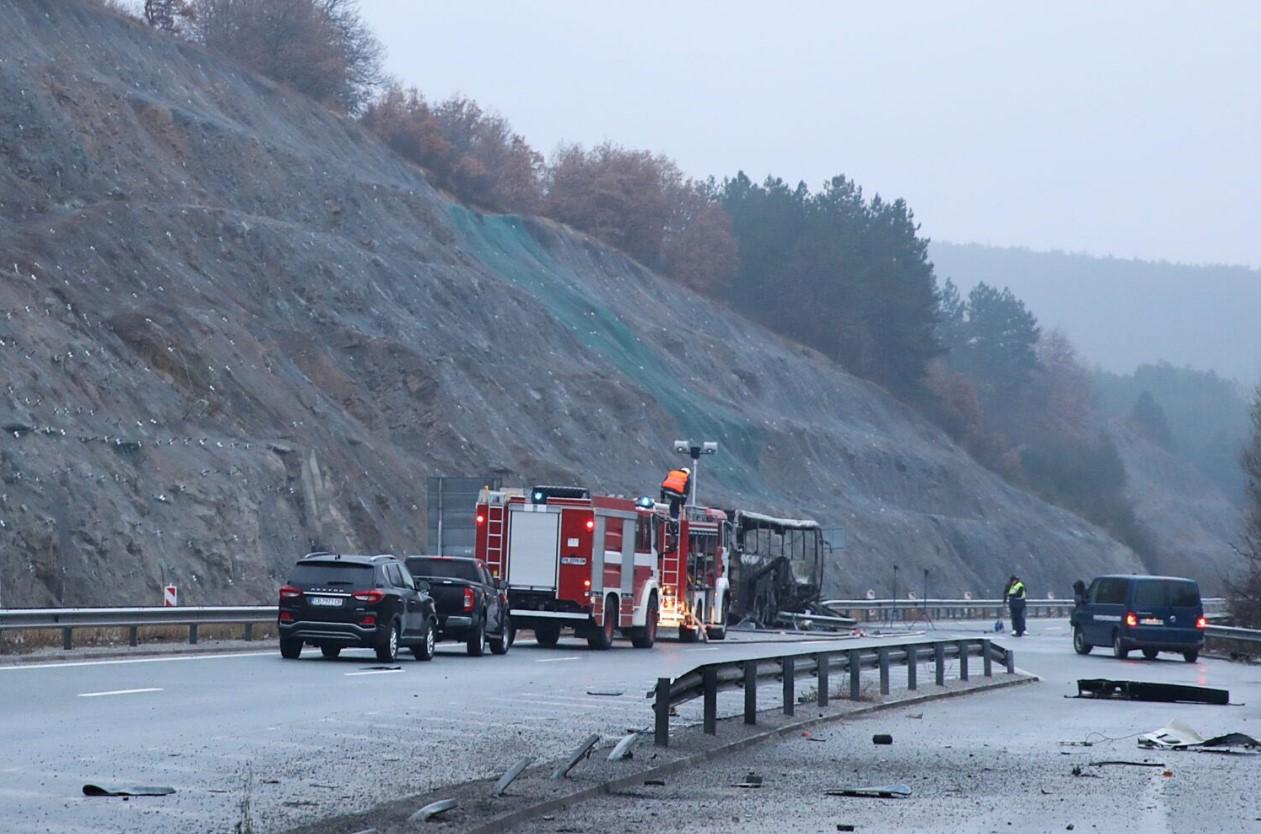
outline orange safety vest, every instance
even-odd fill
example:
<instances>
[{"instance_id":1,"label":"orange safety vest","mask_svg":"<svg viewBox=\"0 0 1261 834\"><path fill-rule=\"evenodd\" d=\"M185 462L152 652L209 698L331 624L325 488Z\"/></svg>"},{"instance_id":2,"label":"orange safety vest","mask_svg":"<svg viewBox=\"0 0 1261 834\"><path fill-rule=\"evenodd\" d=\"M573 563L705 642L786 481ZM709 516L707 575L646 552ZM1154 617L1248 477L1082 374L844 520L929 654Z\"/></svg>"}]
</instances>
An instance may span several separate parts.
<instances>
[{"instance_id":1,"label":"orange safety vest","mask_svg":"<svg viewBox=\"0 0 1261 834\"><path fill-rule=\"evenodd\" d=\"M662 490L680 495L686 495L687 493L689 478L689 474L681 469L675 469L670 471L661 485Z\"/></svg>"}]
</instances>

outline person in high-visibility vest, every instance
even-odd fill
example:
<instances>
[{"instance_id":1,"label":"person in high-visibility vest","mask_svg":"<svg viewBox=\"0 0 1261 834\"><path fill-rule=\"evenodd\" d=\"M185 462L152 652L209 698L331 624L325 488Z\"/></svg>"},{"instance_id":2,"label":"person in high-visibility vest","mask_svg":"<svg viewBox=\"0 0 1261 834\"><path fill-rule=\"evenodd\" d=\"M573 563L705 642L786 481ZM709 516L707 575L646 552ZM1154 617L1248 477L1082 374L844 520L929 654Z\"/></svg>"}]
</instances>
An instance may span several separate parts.
<instances>
[{"instance_id":1,"label":"person in high-visibility vest","mask_svg":"<svg viewBox=\"0 0 1261 834\"><path fill-rule=\"evenodd\" d=\"M1026 628L1025 618L1026 610L1026 589L1024 584L1017 575L1012 575L1004 591L1004 599L1008 606L1012 621L1012 635L1019 637L1024 635Z\"/></svg>"},{"instance_id":2,"label":"person in high-visibility vest","mask_svg":"<svg viewBox=\"0 0 1261 834\"><path fill-rule=\"evenodd\" d=\"M661 484L661 496L663 501L670 501L670 516L676 520L679 516L679 509L686 500L690 491L691 481L691 474L690 469L685 467L671 470Z\"/></svg>"}]
</instances>

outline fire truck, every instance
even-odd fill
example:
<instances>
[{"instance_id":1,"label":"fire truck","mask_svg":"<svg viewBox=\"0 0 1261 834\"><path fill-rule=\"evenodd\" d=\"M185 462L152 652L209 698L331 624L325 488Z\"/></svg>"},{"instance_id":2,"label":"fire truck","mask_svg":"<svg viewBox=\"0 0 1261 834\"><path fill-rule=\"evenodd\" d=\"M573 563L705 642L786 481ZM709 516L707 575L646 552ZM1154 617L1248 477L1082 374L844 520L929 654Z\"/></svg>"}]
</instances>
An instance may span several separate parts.
<instances>
[{"instance_id":1,"label":"fire truck","mask_svg":"<svg viewBox=\"0 0 1261 834\"><path fill-rule=\"evenodd\" d=\"M666 505L646 499L591 495L585 487L537 486L531 489L482 489L476 507L475 553L507 589L513 629L532 628L541 646L554 646L565 628L586 639L592 648L609 649L617 632L629 636L635 648L651 648L659 627L678 629L682 640L725 637L728 599L726 532L731 529L722 510L687 506L679 519L671 519Z\"/></svg>"}]
</instances>

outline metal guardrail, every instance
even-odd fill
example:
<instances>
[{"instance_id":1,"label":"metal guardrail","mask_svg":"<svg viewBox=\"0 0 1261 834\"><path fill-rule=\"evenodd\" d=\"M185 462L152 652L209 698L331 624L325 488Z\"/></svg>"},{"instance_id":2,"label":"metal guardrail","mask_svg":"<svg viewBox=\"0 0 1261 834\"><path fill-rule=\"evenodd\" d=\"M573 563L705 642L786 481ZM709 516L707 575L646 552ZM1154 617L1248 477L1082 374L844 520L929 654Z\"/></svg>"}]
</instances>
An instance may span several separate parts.
<instances>
[{"instance_id":1,"label":"metal guardrail","mask_svg":"<svg viewBox=\"0 0 1261 834\"><path fill-rule=\"evenodd\" d=\"M1261 630L1243 628L1227 626L1210 625L1205 628L1205 638L1225 639L1253 643L1261 645Z\"/></svg>"},{"instance_id":2,"label":"metal guardrail","mask_svg":"<svg viewBox=\"0 0 1261 834\"><path fill-rule=\"evenodd\" d=\"M907 599L841 599L824 601L819 605L830 612L841 614L862 621L903 621L925 616L935 620L964 619L995 619L1008 617L1007 605L1000 599L958 599L942 598ZM1065 598L1039 599L1030 597L1026 603L1026 615L1030 617L1069 617L1074 607L1074 600ZM1225 598L1203 598L1205 614L1211 619L1228 613Z\"/></svg>"},{"instance_id":3,"label":"metal guardrail","mask_svg":"<svg viewBox=\"0 0 1261 834\"><path fill-rule=\"evenodd\" d=\"M197 644L199 626L210 624L242 624L244 628L244 640L252 640L254 624L274 622L277 616L276 605L263 606L142 607L118 608L0 609L0 631L13 630L61 629L63 638L63 650L73 649L73 632L75 628L128 628L130 646L138 645L138 629L142 626L187 626L189 630L189 644Z\"/></svg>"},{"instance_id":4,"label":"metal guardrail","mask_svg":"<svg viewBox=\"0 0 1261 834\"><path fill-rule=\"evenodd\" d=\"M1233 659L1251 659L1261 655L1261 630L1217 625L1209 625L1205 630L1205 650L1220 655L1224 655Z\"/></svg>"},{"instance_id":5,"label":"metal guardrail","mask_svg":"<svg viewBox=\"0 0 1261 834\"><path fill-rule=\"evenodd\" d=\"M889 645L819 651L806 649L774 656L719 662L701 665L675 678L661 677L646 697L654 699L655 727L654 739L657 746L669 746L669 711L676 705L699 697L704 699L703 714L704 733L711 735L717 734L717 694L720 690L742 688L744 692L744 724L756 725L758 680L770 678L782 679L783 688L783 713L792 716L796 705L795 683L798 677L813 676L816 681L818 707L829 704L829 679L832 671L847 672L849 677L849 698L857 701L861 696L861 669L878 668L881 694L888 695L891 664L906 665L909 690L918 689L917 666L920 659L935 661L935 684L945 685L945 662L948 657L959 659L959 680L969 680L969 657L975 655L981 658L984 677L991 677L993 660L1001 661L1010 675L1015 673L1014 652L982 637L952 640L918 641Z\"/></svg>"}]
</instances>

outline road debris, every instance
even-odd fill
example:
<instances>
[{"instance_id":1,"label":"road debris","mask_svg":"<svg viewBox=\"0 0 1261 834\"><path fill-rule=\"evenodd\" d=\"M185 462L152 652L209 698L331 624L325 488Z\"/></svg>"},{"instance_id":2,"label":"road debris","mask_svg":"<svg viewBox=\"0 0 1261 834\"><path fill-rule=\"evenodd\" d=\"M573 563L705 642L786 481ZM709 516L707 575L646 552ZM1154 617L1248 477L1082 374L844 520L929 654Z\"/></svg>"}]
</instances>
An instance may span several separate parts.
<instances>
[{"instance_id":1,"label":"road debris","mask_svg":"<svg viewBox=\"0 0 1261 834\"><path fill-rule=\"evenodd\" d=\"M599 734L591 734L581 743L571 756L565 765L556 769L552 774L551 779L556 780L560 780L566 777L569 772L577 765L579 761L590 756L593 748L600 738Z\"/></svg>"},{"instance_id":2,"label":"road debris","mask_svg":"<svg viewBox=\"0 0 1261 834\"><path fill-rule=\"evenodd\" d=\"M1104 766L1129 766L1140 767L1163 768L1167 766L1162 762L1142 762L1123 760L1103 760L1101 761L1092 761L1087 763L1087 766L1095 767Z\"/></svg>"},{"instance_id":3,"label":"road debris","mask_svg":"<svg viewBox=\"0 0 1261 834\"><path fill-rule=\"evenodd\" d=\"M874 745L891 745L893 741L892 735L888 734L876 734L871 738Z\"/></svg>"},{"instance_id":4,"label":"road debris","mask_svg":"<svg viewBox=\"0 0 1261 834\"><path fill-rule=\"evenodd\" d=\"M1229 691L1197 686L1122 680L1096 679L1079 679L1077 682L1079 693L1074 697L1100 699L1115 698L1168 703L1181 702L1224 705L1229 704Z\"/></svg>"},{"instance_id":5,"label":"road debris","mask_svg":"<svg viewBox=\"0 0 1261 834\"><path fill-rule=\"evenodd\" d=\"M743 788L760 788L763 784L763 777L750 771L744 778L744 781L735 784L732 786Z\"/></svg>"},{"instance_id":6,"label":"road debris","mask_svg":"<svg viewBox=\"0 0 1261 834\"><path fill-rule=\"evenodd\" d=\"M661 779L647 779L642 783L646 786L659 786L664 787L666 783Z\"/></svg>"},{"instance_id":7,"label":"road debris","mask_svg":"<svg viewBox=\"0 0 1261 834\"><path fill-rule=\"evenodd\" d=\"M1079 777L1102 778L1099 774L1087 772L1081 765L1074 765L1070 771L1072 776Z\"/></svg>"},{"instance_id":8,"label":"road debris","mask_svg":"<svg viewBox=\"0 0 1261 834\"><path fill-rule=\"evenodd\" d=\"M586 694L590 696L611 697L618 697L623 695L625 691L619 690L587 690Z\"/></svg>"},{"instance_id":9,"label":"road debris","mask_svg":"<svg viewBox=\"0 0 1261 834\"><path fill-rule=\"evenodd\" d=\"M838 823L836 826L836 830L842 832L853 832L856 830L856 826L852 824L848 824Z\"/></svg>"},{"instance_id":10,"label":"road debris","mask_svg":"<svg viewBox=\"0 0 1261 834\"><path fill-rule=\"evenodd\" d=\"M608 757L608 761L616 761L633 758L633 752L630 748L639 736L639 732L633 732L621 739L613 748Z\"/></svg>"},{"instance_id":11,"label":"road debris","mask_svg":"<svg viewBox=\"0 0 1261 834\"><path fill-rule=\"evenodd\" d=\"M1139 736L1136 742L1140 748L1151 749L1186 750L1227 754L1241 754L1256 753L1261 746L1261 742L1246 734L1234 732L1207 739L1179 719L1174 719L1164 727Z\"/></svg>"},{"instance_id":12,"label":"road debris","mask_svg":"<svg viewBox=\"0 0 1261 834\"><path fill-rule=\"evenodd\" d=\"M440 815L457 807L459 802L455 799L443 799L426 805L419 809L408 817L408 822L414 822L425 821L433 817Z\"/></svg>"},{"instance_id":13,"label":"road debris","mask_svg":"<svg viewBox=\"0 0 1261 834\"><path fill-rule=\"evenodd\" d=\"M170 795L176 792L174 787L164 786L145 786L141 785L116 787L92 784L85 784L82 789L83 795L91 797L122 797L145 796L161 796Z\"/></svg>"},{"instance_id":14,"label":"road debris","mask_svg":"<svg viewBox=\"0 0 1261 834\"><path fill-rule=\"evenodd\" d=\"M911 787L900 784L892 784L894 785L846 787L824 791L826 795L837 796L871 798L905 798L911 796L912 792Z\"/></svg>"},{"instance_id":15,"label":"road debris","mask_svg":"<svg viewBox=\"0 0 1261 834\"><path fill-rule=\"evenodd\" d=\"M505 772L496 783L493 790L493 796L502 796L508 787L529 765L533 759L527 756L520 759Z\"/></svg>"}]
</instances>

